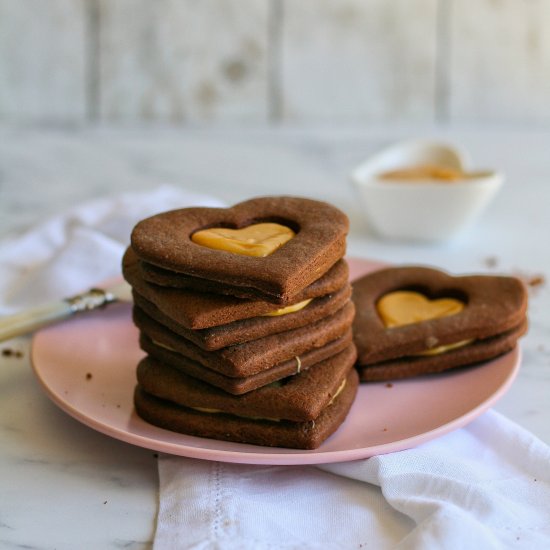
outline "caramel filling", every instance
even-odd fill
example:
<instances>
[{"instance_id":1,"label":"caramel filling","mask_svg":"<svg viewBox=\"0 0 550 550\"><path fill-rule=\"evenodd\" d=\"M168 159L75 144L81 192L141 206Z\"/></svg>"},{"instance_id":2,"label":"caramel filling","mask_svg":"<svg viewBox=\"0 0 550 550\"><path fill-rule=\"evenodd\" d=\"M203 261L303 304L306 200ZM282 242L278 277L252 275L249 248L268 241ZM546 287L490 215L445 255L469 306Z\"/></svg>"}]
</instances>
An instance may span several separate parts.
<instances>
[{"instance_id":1,"label":"caramel filling","mask_svg":"<svg viewBox=\"0 0 550 550\"><path fill-rule=\"evenodd\" d=\"M198 231L191 236L191 240L195 243L213 249L220 250L242 255L258 257L264 257L271 254L295 236L295 232L290 228L277 223L258 223L239 229L216 227Z\"/></svg>"},{"instance_id":2,"label":"caramel filling","mask_svg":"<svg viewBox=\"0 0 550 550\"><path fill-rule=\"evenodd\" d=\"M262 315L263 316L279 316L287 314L296 312L306 307L313 299L306 299L306 300L278 309Z\"/></svg>"},{"instance_id":3,"label":"caramel filling","mask_svg":"<svg viewBox=\"0 0 550 550\"><path fill-rule=\"evenodd\" d=\"M221 410L212 408L192 407L187 407L194 410L205 413L210 414L231 414L243 418L254 420L266 420L276 422L280 422L280 419L272 418L258 417L241 415L233 413L229 413ZM333 404L333 403L342 392L346 384L346 379L344 379L335 393L327 405L327 407Z\"/></svg>"},{"instance_id":4,"label":"caramel filling","mask_svg":"<svg viewBox=\"0 0 550 550\"><path fill-rule=\"evenodd\" d=\"M383 296L376 305L378 313L387 329L417 323L428 320L441 318L457 314L463 310L465 305L462 301L452 298L442 298L432 300L417 292L409 291L394 291ZM466 340L459 342L438 346L419 353L416 355L436 355L468 344L472 340Z\"/></svg>"},{"instance_id":5,"label":"caramel filling","mask_svg":"<svg viewBox=\"0 0 550 550\"><path fill-rule=\"evenodd\" d=\"M172 352L177 353L178 353L176 349L172 348L172 347L162 343L157 340L153 339L151 339L152 343L157 346Z\"/></svg>"},{"instance_id":6,"label":"caramel filling","mask_svg":"<svg viewBox=\"0 0 550 550\"><path fill-rule=\"evenodd\" d=\"M327 405L328 406L332 405L333 403L341 393L343 391L346 384L346 378L344 378L344 379L331 399Z\"/></svg>"},{"instance_id":7,"label":"caramel filling","mask_svg":"<svg viewBox=\"0 0 550 550\"><path fill-rule=\"evenodd\" d=\"M468 176L460 170L446 166L428 165L422 165L413 167L393 170L382 173L379 176L380 179L388 181L401 180L413 181L422 180L434 180L440 182L451 182L463 179Z\"/></svg>"},{"instance_id":8,"label":"caramel filling","mask_svg":"<svg viewBox=\"0 0 550 550\"><path fill-rule=\"evenodd\" d=\"M193 407L187 407L196 411L209 414L230 414L242 418L253 420L265 420L275 422L280 422L280 419L264 417L258 417L241 415L231 412L231 413L221 410L211 408Z\"/></svg>"}]
</instances>

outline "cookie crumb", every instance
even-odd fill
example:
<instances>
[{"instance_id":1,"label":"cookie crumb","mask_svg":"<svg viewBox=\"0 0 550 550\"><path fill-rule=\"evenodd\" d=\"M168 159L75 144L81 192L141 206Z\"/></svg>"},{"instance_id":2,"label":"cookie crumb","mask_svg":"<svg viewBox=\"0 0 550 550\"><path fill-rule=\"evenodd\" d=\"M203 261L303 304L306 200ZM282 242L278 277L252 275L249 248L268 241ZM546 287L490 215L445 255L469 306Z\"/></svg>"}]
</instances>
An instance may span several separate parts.
<instances>
[{"instance_id":1,"label":"cookie crumb","mask_svg":"<svg viewBox=\"0 0 550 550\"><path fill-rule=\"evenodd\" d=\"M387 384L386 382L386 387L388 388L392 388L393 386L393 384L389 382Z\"/></svg>"},{"instance_id":2,"label":"cookie crumb","mask_svg":"<svg viewBox=\"0 0 550 550\"><path fill-rule=\"evenodd\" d=\"M386 426L385 429L384 427L382 431L387 432L388 430Z\"/></svg>"},{"instance_id":3,"label":"cookie crumb","mask_svg":"<svg viewBox=\"0 0 550 550\"><path fill-rule=\"evenodd\" d=\"M543 287L546 283L546 277L542 274L530 274L519 271L514 271L513 275L520 279L528 288L528 290L536 291Z\"/></svg>"},{"instance_id":4,"label":"cookie crumb","mask_svg":"<svg viewBox=\"0 0 550 550\"><path fill-rule=\"evenodd\" d=\"M544 285L546 281L544 276L542 275L537 275L530 278L527 282L527 284L531 287L537 287L542 286Z\"/></svg>"},{"instance_id":5,"label":"cookie crumb","mask_svg":"<svg viewBox=\"0 0 550 550\"><path fill-rule=\"evenodd\" d=\"M92 379L92 375L89 371L87 374L86 372L86 380L90 380Z\"/></svg>"},{"instance_id":6,"label":"cookie crumb","mask_svg":"<svg viewBox=\"0 0 550 550\"><path fill-rule=\"evenodd\" d=\"M498 258L495 256L489 256L484 259L484 263L486 267L491 269L495 268L498 264Z\"/></svg>"}]
</instances>

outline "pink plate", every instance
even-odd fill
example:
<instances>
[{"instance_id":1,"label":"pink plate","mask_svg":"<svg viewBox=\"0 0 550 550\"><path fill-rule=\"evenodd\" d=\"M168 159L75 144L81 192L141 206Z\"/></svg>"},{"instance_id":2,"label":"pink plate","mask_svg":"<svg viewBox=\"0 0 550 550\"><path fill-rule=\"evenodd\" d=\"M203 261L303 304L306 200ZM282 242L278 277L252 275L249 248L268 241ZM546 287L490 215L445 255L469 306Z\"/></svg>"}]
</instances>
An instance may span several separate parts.
<instances>
[{"instance_id":1,"label":"pink plate","mask_svg":"<svg viewBox=\"0 0 550 550\"><path fill-rule=\"evenodd\" d=\"M485 411L507 391L516 376L520 362L520 349L478 366L415 379L362 385L346 421L320 448L310 451L263 447L212 440L174 433L148 424L135 414L132 401L136 365L143 353L138 346L137 331L131 322L131 307L127 304L117 304L110 307L46 329L34 335L32 349L32 362L37 377L50 398L63 410L85 424L103 433L126 442L158 451L189 457L239 463L284 465L326 463L353 460L410 448L465 425ZM362 260L352 260L352 273L354 278L381 265Z\"/></svg>"}]
</instances>

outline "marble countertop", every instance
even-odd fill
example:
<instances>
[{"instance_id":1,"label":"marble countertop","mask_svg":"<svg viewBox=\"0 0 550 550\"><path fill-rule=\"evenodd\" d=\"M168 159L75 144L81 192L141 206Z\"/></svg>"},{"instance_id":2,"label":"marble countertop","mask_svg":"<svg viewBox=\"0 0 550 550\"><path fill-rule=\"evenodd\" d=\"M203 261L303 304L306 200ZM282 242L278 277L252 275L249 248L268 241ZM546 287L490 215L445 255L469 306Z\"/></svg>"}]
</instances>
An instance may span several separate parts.
<instances>
[{"instance_id":1,"label":"marble countertop","mask_svg":"<svg viewBox=\"0 0 550 550\"><path fill-rule=\"evenodd\" d=\"M523 364L511 390L494 407L550 444L550 291L547 283L550 271L547 240L550 235L550 162L548 156L550 133L540 131L413 128L287 128L201 129L145 128L41 129L0 127L0 238L7 238L77 203L92 198L128 191L150 189L166 183L217 196L228 203L263 194L302 194L329 201L343 209L351 217L350 254L395 263L430 264L457 273L477 272L510 273L523 277L530 287L530 333L522 340ZM158 484L155 452L116 441L76 422L51 403L34 379L29 361L29 337L22 337L0 345L0 548L83 549L150 548L154 533ZM507 177L505 186L477 224L455 241L436 245L395 243L378 239L364 220L360 205L347 177L353 166L386 144L412 137L443 139L469 151L474 166L502 169Z\"/></svg>"}]
</instances>

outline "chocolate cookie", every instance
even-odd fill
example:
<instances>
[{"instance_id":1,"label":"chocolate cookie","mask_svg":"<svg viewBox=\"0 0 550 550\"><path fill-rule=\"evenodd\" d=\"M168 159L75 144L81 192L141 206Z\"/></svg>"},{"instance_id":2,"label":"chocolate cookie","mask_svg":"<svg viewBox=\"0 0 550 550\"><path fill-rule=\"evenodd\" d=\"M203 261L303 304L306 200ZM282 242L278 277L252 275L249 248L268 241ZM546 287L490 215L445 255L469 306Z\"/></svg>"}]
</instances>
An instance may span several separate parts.
<instances>
[{"instance_id":1,"label":"chocolate cookie","mask_svg":"<svg viewBox=\"0 0 550 550\"><path fill-rule=\"evenodd\" d=\"M163 314L185 328L197 330L226 324L240 320L260 316L274 311L277 307L273 303L260 300L245 300L230 296L225 296L218 294L211 294L185 289L164 288L147 282L143 279L140 269L140 264L134 252L129 248L124 255L122 267L124 277L137 293L143 298L154 304ZM295 296L291 304L328 295L344 287L348 282L349 271L347 264L344 260L340 260L324 275ZM291 305L284 302L284 306Z\"/></svg>"},{"instance_id":2,"label":"chocolate cookie","mask_svg":"<svg viewBox=\"0 0 550 550\"><path fill-rule=\"evenodd\" d=\"M345 350L317 364L309 369L240 396L231 395L206 383L185 374L181 371L148 357L143 359L138 366L137 373L138 384L149 394L189 408L213 410L238 416L287 420L302 422L315 419L334 397L338 392L347 374L355 363L356 353L354 345L348 345Z\"/></svg>"},{"instance_id":3,"label":"chocolate cookie","mask_svg":"<svg viewBox=\"0 0 550 550\"><path fill-rule=\"evenodd\" d=\"M346 382L340 394L328 405L323 409L317 418L304 422L294 422L286 420L277 421L245 418L231 414L202 412L177 405L169 401L154 397L143 391L139 385L136 388L134 401L137 413L147 422L169 430L196 436L265 446L304 449L314 449L320 446L343 422L352 404L357 391L358 382L357 373L351 368L346 378Z\"/></svg>"},{"instance_id":4,"label":"chocolate cookie","mask_svg":"<svg viewBox=\"0 0 550 550\"><path fill-rule=\"evenodd\" d=\"M342 351L353 342L351 327L341 336L320 347L311 349L298 356L292 357L256 374L244 377L232 377L224 375L178 353L155 344L143 333L140 338L140 346L150 356L165 364L169 365L193 377L203 381L234 395L241 395L287 377L304 371L315 366L322 361Z\"/></svg>"},{"instance_id":5,"label":"chocolate cookie","mask_svg":"<svg viewBox=\"0 0 550 550\"><path fill-rule=\"evenodd\" d=\"M246 319L210 328L196 330L188 329L164 314L160 309L137 293L133 293L134 303L156 321L178 334L191 341L203 349L211 351L227 347L305 326L331 315L341 308L349 301L351 294L351 286L349 284L332 294L314 299L302 309L292 313L274 316L263 316Z\"/></svg>"},{"instance_id":6,"label":"chocolate cookie","mask_svg":"<svg viewBox=\"0 0 550 550\"><path fill-rule=\"evenodd\" d=\"M500 335L473 342L466 346L452 349L440 355L428 356L411 356L365 365L359 368L361 381L365 382L391 380L441 372L453 368L468 366L492 359L510 351L516 346L518 338L522 336L527 330L527 322L525 321L517 327Z\"/></svg>"},{"instance_id":7,"label":"chocolate cookie","mask_svg":"<svg viewBox=\"0 0 550 550\"><path fill-rule=\"evenodd\" d=\"M138 308L134 307L134 321L142 333L146 335L157 345L178 353L213 370L231 377L247 377L313 349L321 347L343 335L350 327L354 312L353 304L349 301L345 306L332 315L308 326L295 329L215 351L206 351L158 323Z\"/></svg>"},{"instance_id":8,"label":"chocolate cookie","mask_svg":"<svg viewBox=\"0 0 550 550\"><path fill-rule=\"evenodd\" d=\"M190 277L208 281L208 289L212 291L214 283L224 287L224 292L231 292L232 288L238 295L278 303L287 303L302 290L322 276L344 255L349 222L346 216L338 209L326 203L309 199L293 197L266 197L249 200L227 209L213 208L188 208L162 213L139 222L132 232L131 246L140 259L149 264ZM241 230L262 223L275 223L292 231L293 236L265 257L255 257L209 247L193 241L193 236L202 230L215 227Z\"/></svg>"},{"instance_id":9,"label":"chocolate cookie","mask_svg":"<svg viewBox=\"0 0 550 550\"><path fill-rule=\"evenodd\" d=\"M521 281L513 277L475 275L455 277L435 269L423 267L392 267L369 274L354 282L352 298L356 306L356 315L353 326L355 342L357 346L360 375L363 381L396 378L440 371L489 359L512 349L518 338L526 331L527 292Z\"/></svg>"}]
</instances>

